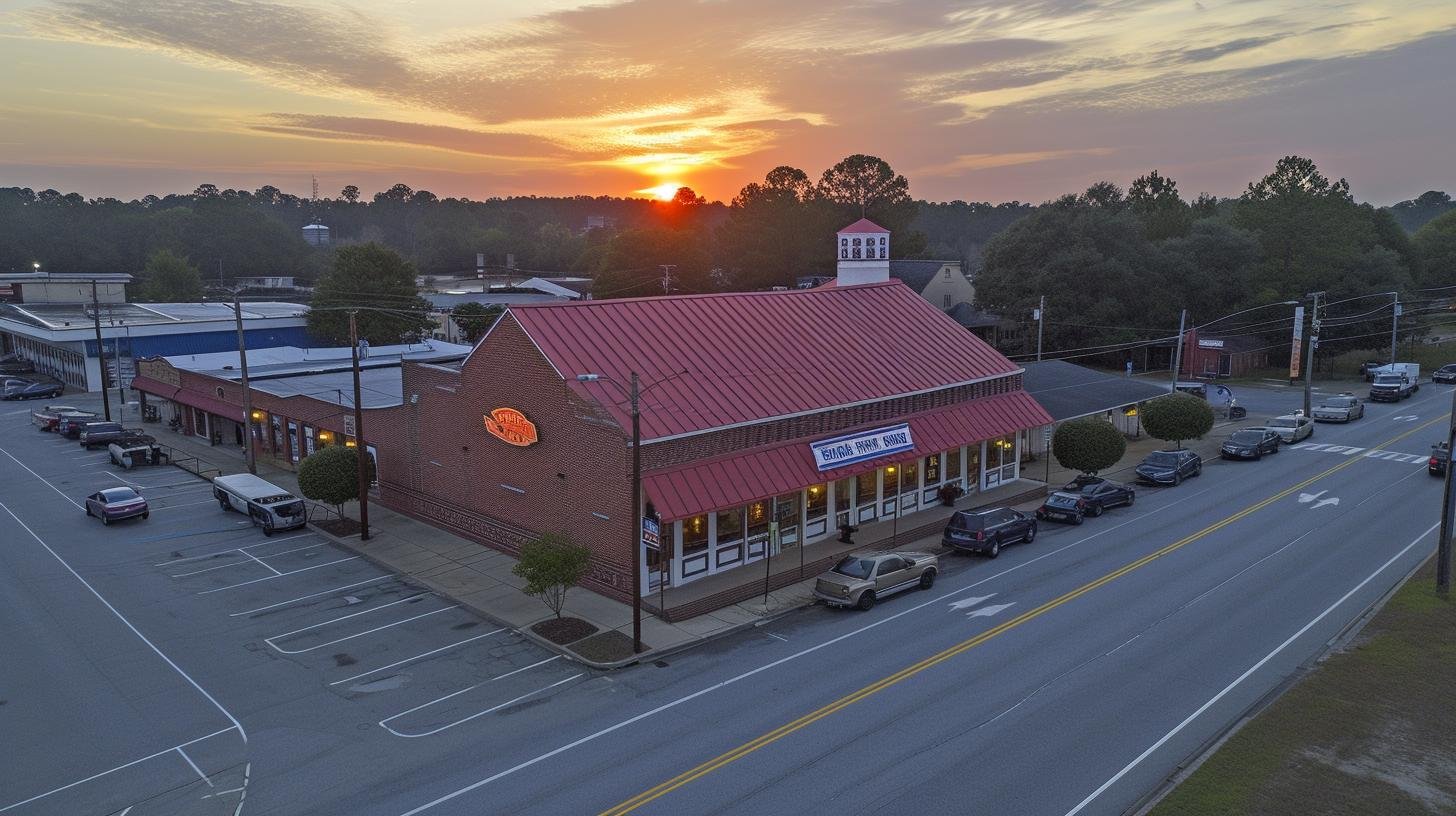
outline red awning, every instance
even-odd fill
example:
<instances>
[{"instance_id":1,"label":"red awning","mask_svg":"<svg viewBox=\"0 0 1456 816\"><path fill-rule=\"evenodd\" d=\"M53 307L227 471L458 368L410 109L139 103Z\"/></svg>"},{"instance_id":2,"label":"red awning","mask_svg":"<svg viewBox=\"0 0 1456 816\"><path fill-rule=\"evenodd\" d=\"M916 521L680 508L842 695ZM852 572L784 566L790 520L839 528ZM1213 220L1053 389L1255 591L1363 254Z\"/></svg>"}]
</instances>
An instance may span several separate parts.
<instances>
[{"instance_id":1,"label":"red awning","mask_svg":"<svg viewBox=\"0 0 1456 816\"><path fill-rule=\"evenodd\" d=\"M1051 416L1029 395L1022 391L978 399L899 420L909 422L915 449L833 470L818 472L809 444L811 438L697 462L683 467L644 474L644 491L664 521L669 521L746 504L752 501L798 491L808 486L869 472L890 462L904 461L1053 423Z\"/></svg>"},{"instance_id":2,"label":"red awning","mask_svg":"<svg viewBox=\"0 0 1456 816\"><path fill-rule=\"evenodd\" d=\"M132 389L141 391L193 407L238 423L243 423L243 411L241 407L230 404L220 399L172 386L144 376L133 377L131 384Z\"/></svg>"}]
</instances>

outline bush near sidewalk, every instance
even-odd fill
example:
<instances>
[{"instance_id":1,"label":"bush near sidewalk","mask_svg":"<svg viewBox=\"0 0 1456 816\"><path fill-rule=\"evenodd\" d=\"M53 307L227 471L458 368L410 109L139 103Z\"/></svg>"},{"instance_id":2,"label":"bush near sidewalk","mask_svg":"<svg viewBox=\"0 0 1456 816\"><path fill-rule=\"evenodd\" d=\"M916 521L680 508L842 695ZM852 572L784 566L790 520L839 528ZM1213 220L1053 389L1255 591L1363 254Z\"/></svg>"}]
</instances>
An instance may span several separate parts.
<instances>
[{"instance_id":1,"label":"bush near sidewalk","mask_svg":"<svg viewBox=\"0 0 1456 816\"><path fill-rule=\"evenodd\" d=\"M1099 418L1092 417L1067 421L1059 425L1054 433L1052 441L1052 452L1058 463L1063 467L1091 475L1117 464L1126 452L1127 440L1112 424Z\"/></svg>"},{"instance_id":2,"label":"bush near sidewalk","mask_svg":"<svg viewBox=\"0 0 1456 816\"><path fill-rule=\"evenodd\" d=\"M1328 659L1223 744L1216 753L1150 811L1150 816L1225 816L1229 814L1276 814L1283 816L1427 816L1456 813L1456 675L1456 601L1434 592L1434 560L1430 560L1399 590L1349 647Z\"/></svg>"},{"instance_id":3,"label":"bush near sidewalk","mask_svg":"<svg viewBox=\"0 0 1456 816\"><path fill-rule=\"evenodd\" d=\"M1179 392L1156 398L1143 404L1140 413L1143 430L1155 439L1173 442L1181 450L1183 440L1200 439L1212 429L1215 419L1212 409L1204 399L1188 394Z\"/></svg>"}]
</instances>

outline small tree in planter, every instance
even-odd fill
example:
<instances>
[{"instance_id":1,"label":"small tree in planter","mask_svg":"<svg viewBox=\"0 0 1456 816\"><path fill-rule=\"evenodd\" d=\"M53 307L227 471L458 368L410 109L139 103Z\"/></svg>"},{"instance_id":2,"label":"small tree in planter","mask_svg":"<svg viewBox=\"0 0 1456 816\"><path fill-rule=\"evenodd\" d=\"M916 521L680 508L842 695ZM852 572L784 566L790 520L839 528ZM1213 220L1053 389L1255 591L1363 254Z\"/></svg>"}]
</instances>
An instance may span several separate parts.
<instances>
[{"instance_id":1,"label":"small tree in planter","mask_svg":"<svg viewBox=\"0 0 1456 816\"><path fill-rule=\"evenodd\" d=\"M1201 438L1213 428L1214 416L1212 409L1205 400L1193 395L1180 392L1156 398L1144 404L1139 411L1143 428L1155 439L1174 442L1176 447L1181 449L1183 440Z\"/></svg>"},{"instance_id":2,"label":"small tree in planter","mask_svg":"<svg viewBox=\"0 0 1456 816\"><path fill-rule=\"evenodd\" d=\"M1062 466L1090 475L1116 464L1126 452L1126 440L1122 433L1109 423L1099 418L1084 418L1065 422L1058 426L1052 438L1052 453Z\"/></svg>"},{"instance_id":3,"label":"small tree in planter","mask_svg":"<svg viewBox=\"0 0 1456 816\"><path fill-rule=\"evenodd\" d=\"M321 449L303 459L298 468L298 481L300 490L306 498L334 506L342 519L342 504L358 499L358 448L332 445ZM372 457L367 459L368 479L372 482L374 478Z\"/></svg>"},{"instance_id":4,"label":"small tree in planter","mask_svg":"<svg viewBox=\"0 0 1456 816\"><path fill-rule=\"evenodd\" d=\"M563 534L547 533L521 547L519 559L512 572L526 581L525 593L538 597L551 609L557 619L561 619L568 590L586 576L589 568L591 553L588 547L576 543Z\"/></svg>"}]
</instances>

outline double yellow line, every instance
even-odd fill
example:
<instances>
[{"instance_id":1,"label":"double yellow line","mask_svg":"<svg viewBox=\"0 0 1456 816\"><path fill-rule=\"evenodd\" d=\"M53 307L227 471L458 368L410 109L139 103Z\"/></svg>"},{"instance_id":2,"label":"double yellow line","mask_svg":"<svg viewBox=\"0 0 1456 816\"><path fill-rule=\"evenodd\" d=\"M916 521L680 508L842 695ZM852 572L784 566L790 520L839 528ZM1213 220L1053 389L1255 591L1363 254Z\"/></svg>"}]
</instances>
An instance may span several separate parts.
<instances>
[{"instance_id":1,"label":"double yellow line","mask_svg":"<svg viewBox=\"0 0 1456 816\"><path fill-rule=\"evenodd\" d=\"M1349 459L1160 549L1127 564L1039 606L1006 621L982 633L915 663L762 735L602 812L601 816L622 816L851 705L955 657L1176 551L1356 463L1361 457L1352 455ZM1376 448L1384 448L1446 419L1448 415L1443 414L1379 444Z\"/></svg>"}]
</instances>

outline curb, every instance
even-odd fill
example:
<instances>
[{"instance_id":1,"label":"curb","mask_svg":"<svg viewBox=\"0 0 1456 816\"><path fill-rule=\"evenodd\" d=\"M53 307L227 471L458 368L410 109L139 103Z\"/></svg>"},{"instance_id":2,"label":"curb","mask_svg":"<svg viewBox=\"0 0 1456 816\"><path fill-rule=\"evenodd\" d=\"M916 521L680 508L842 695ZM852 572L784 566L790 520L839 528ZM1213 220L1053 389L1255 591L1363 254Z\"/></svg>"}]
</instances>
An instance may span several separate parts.
<instances>
[{"instance_id":1,"label":"curb","mask_svg":"<svg viewBox=\"0 0 1456 816\"><path fill-rule=\"evenodd\" d=\"M1295 671L1247 708L1226 727L1211 737L1191 753L1178 762L1174 771L1155 788L1142 796L1122 812L1124 816L1145 816L1203 764L1239 731L1301 681L1334 652L1342 649L1352 641L1391 599L1429 561L1435 557L1434 553L1418 563L1397 583L1373 602L1323 645L1320 650L1298 666Z\"/></svg>"}]
</instances>

